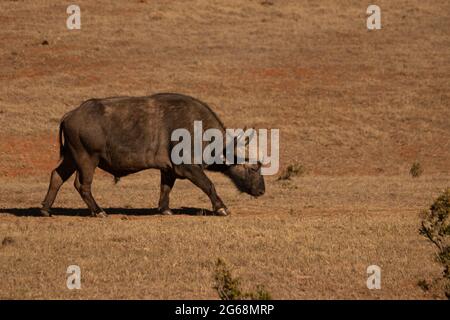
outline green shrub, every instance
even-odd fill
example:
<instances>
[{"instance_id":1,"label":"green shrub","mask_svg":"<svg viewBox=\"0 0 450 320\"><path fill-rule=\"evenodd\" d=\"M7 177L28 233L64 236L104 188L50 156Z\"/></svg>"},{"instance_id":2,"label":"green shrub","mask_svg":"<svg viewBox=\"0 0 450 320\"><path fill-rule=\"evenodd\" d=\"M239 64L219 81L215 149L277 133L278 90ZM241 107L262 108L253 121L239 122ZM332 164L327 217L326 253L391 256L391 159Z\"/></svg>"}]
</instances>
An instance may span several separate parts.
<instances>
[{"instance_id":1,"label":"green shrub","mask_svg":"<svg viewBox=\"0 0 450 320\"><path fill-rule=\"evenodd\" d=\"M423 291L428 291L430 288L430 284L425 280L419 280L417 284Z\"/></svg>"},{"instance_id":2,"label":"green shrub","mask_svg":"<svg viewBox=\"0 0 450 320\"><path fill-rule=\"evenodd\" d=\"M272 298L270 294L263 286L259 285L256 287L256 291L254 292L247 293L247 296L252 300L271 300Z\"/></svg>"},{"instance_id":3,"label":"green shrub","mask_svg":"<svg viewBox=\"0 0 450 320\"><path fill-rule=\"evenodd\" d=\"M292 177L299 176L303 175L305 173L305 169L303 165L297 162L290 164L283 170L281 174L278 178L278 180L290 180Z\"/></svg>"},{"instance_id":4,"label":"green shrub","mask_svg":"<svg viewBox=\"0 0 450 320\"><path fill-rule=\"evenodd\" d=\"M223 260L219 258L216 263L214 277L215 283L214 288L217 292L221 300L248 300L246 299L255 300L271 300L271 295L267 292L263 286L258 285L255 292L243 292L240 287L240 279L232 277L232 272L228 268L226 264Z\"/></svg>"},{"instance_id":5,"label":"green shrub","mask_svg":"<svg viewBox=\"0 0 450 320\"><path fill-rule=\"evenodd\" d=\"M421 162L415 161L412 165L410 169L410 175L414 178L420 177L423 172L423 169L420 163Z\"/></svg>"},{"instance_id":6,"label":"green shrub","mask_svg":"<svg viewBox=\"0 0 450 320\"><path fill-rule=\"evenodd\" d=\"M237 278L233 278L231 272L227 267L224 261L219 258L216 263L216 267L214 277L216 285L214 287L218 293L221 300L239 300L242 295L240 288L240 280Z\"/></svg>"},{"instance_id":7,"label":"green shrub","mask_svg":"<svg viewBox=\"0 0 450 320\"><path fill-rule=\"evenodd\" d=\"M422 225L420 232L423 235L436 245L439 251L438 254L438 260L444 267L445 293L450 300L450 188L448 188L440 195L430 207L430 209L422 213L423 218Z\"/></svg>"}]
</instances>

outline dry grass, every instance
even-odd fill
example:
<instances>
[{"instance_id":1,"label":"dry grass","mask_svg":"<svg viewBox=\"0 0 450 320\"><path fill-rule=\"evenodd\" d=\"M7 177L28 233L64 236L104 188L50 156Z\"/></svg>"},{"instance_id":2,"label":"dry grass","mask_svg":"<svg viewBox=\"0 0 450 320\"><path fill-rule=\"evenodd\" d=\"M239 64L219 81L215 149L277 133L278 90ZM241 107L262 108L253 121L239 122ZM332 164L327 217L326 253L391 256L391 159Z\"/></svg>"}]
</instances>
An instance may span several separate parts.
<instances>
[{"instance_id":1,"label":"dry grass","mask_svg":"<svg viewBox=\"0 0 450 320\"><path fill-rule=\"evenodd\" d=\"M329 0L317 1L273 0L271 6L259 0L129 1L77 1L82 11L82 31L68 31L65 26L67 4L42 0L0 2L0 83L0 242L9 237L0 248L0 298L217 298L212 281L214 263L220 256L230 262L252 290L254 284L263 283L274 298L403 298L407 299L436 298L420 289L417 281L434 279L440 272L439 264L433 260L433 247L417 233L421 221L416 213L428 206L450 179L450 37L450 3L446 1L380 1L383 30L370 32L364 27L367 2L352 0L338 2ZM70 183L63 187L56 204L60 214L49 220L31 217L46 191L49 172L58 160L56 138L58 118L87 98L117 95L142 95L163 91L188 93L210 103L228 127L254 126L280 129L282 169L297 159L309 170L301 179L293 179L287 188L272 177L267 180L267 195L257 200L237 192L224 177L212 175L221 196L234 213L231 217L196 216L209 206L206 196L186 182L177 182L172 199L173 208L188 207L172 217L153 216L159 193L157 172L146 172L124 179L116 186L105 174L97 174L94 189L97 200L112 214L106 221L71 215L85 212L84 205ZM74 292L65 288L65 270L70 263L82 267L82 290ZM369 291L365 286L367 268L371 263L382 267L382 291ZM420 179L411 179L407 172L417 158L426 169Z\"/></svg>"},{"instance_id":2,"label":"dry grass","mask_svg":"<svg viewBox=\"0 0 450 320\"><path fill-rule=\"evenodd\" d=\"M417 239L417 227L407 219L411 212L398 213L395 227L390 213L354 214L343 212L327 218L327 228L321 218L285 217L278 215L262 218L251 216L237 216L224 219L207 217L158 217L122 219L113 217L106 222L92 219L60 217L46 221L34 218L23 218L19 226L9 219L3 219L2 233L11 234L16 240L14 245L2 248L2 263L0 267L2 284L1 298L8 298L192 298L196 299L217 298L212 279L215 259L223 255L236 266L237 274L246 280L252 290L255 283L264 283L275 299L348 298L426 298L416 284L419 278L429 278L441 270L433 261L428 243ZM367 266L374 263L379 264L383 271L382 291L369 291L365 286ZM82 272L82 291L72 292L65 287L65 269L72 264L80 265Z\"/></svg>"},{"instance_id":3,"label":"dry grass","mask_svg":"<svg viewBox=\"0 0 450 320\"><path fill-rule=\"evenodd\" d=\"M0 218L0 237L12 237L14 244L0 249L0 268L1 298L24 298L218 298L213 286L214 263L220 256L233 264L235 275L242 278L245 291L253 290L256 284L263 284L275 299L354 298L362 299L395 298L413 299L434 297L422 292L417 283L421 279L433 279L442 272L434 257L434 247L418 234L420 219L418 215L423 203L430 203L440 189L434 186L446 184L447 178L423 176L420 183L407 177L306 177L290 182L298 187L285 189L273 180L269 182L270 189L264 198L253 200L235 192L224 178L213 176L219 192L235 213L229 217L196 216L196 211L187 209L172 217L153 215L157 198L158 178L150 172L125 179L115 187L109 177L99 177L95 184L95 195L111 215L106 219L71 216L76 213L88 214L71 184L64 186L55 206L84 209L56 209L57 216L47 219L27 216L40 199L47 183L28 179L14 181L0 181L5 188L0 200L5 207ZM177 185L173 195L173 207L201 208L209 206L205 196L184 181ZM82 269L82 291L72 292L65 288L65 270L69 264L78 264ZM365 287L366 269L371 263L382 267L382 291L370 291Z\"/></svg>"}]
</instances>

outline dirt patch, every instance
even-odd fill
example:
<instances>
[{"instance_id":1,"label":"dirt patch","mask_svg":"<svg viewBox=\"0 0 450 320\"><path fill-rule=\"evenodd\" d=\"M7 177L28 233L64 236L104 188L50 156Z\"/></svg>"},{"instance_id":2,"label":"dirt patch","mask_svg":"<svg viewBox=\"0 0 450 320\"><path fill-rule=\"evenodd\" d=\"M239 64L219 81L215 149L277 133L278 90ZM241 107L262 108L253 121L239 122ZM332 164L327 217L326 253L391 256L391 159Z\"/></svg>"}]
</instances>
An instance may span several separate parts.
<instances>
[{"instance_id":1,"label":"dirt patch","mask_svg":"<svg viewBox=\"0 0 450 320\"><path fill-rule=\"evenodd\" d=\"M59 148L56 136L42 135L36 136L5 136L0 142L0 148L2 155L2 160L0 163L0 176L11 177L33 175L41 175L49 172L56 167L59 157Z\"/></svg>"}]
</instances>

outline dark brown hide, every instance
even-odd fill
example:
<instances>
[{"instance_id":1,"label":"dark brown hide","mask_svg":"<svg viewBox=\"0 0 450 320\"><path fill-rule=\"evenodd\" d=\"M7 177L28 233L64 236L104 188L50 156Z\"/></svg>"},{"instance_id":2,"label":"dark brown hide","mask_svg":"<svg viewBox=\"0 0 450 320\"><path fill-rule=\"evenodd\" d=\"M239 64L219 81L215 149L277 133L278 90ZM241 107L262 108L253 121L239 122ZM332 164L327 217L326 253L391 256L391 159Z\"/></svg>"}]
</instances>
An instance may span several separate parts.
<instances>
[{"instance_id":1,"label":"dark brown hide","mask_svg":"<svg viewBox=\"0 0 450 320\"><path fill-rule=\"evenodd\" d=\"M41 211L43 215L48 215L60 186L76 171L75 187L91 211L93 215L105 215L92 196L91 187L95 168L99 167L117 178L143 170L153 168L161 171L161 192L159 204L160 211L165 214L170 214L169 203L169 193L177 179L188 179L208 195L216 214L225 215L229 212L217 194L213 184L205 174L204 169L222 172L232 180L238 189L254 196L261 196L265 190L264 182L260 169L260 164L213 165L197 164L173 164L170 157L172 148L177 143L170 140L173 129L185 128L193 135L193 121L202 121L203 129L215 128L221 130L225 138L225 127L214 112L204 103L194 98L179 94L163 93L145 97L116 97L101 99L92 99L83 103L77 108L64 115L60 125L60 145L61 163L52 173L49 188ZM205 147L209 142L203 142Z\"/></svg>"}]
</instances>

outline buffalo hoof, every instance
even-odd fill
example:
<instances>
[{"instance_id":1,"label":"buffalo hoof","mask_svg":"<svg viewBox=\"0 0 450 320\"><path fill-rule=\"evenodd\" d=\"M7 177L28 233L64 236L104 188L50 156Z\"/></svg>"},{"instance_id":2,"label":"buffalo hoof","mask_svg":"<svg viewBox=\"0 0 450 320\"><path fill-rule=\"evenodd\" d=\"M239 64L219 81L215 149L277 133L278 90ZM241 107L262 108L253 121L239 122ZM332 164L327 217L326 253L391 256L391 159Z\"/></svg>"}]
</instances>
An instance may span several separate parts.
<instances>
[{"instance_id":1,"label":"buffalo hoof","mask_svg":"<svg viewBox=\"0 0 450 320\"><path fill-rule=\"evenodd\" d=\"M50 217L51 215L51 214L48 210L42 209L40 211L40 216L45 217Z\"/></svg>"},{"instance_id":2,"label":"buffalo hoof","mask_svg":"<svg viewBox=\"0 0 450 320\"><path fill-rule=\"evenodd\" d=\"M230 214L230 213L227 209L223 208L221 208L215 211L215 215L220 216L226 216Z\"/></svg>"},{"instance_id":3,"label":"buffalo hoof","mask_svg":"<svg viewBox=\"0 0 450 320\"><path fill-rule=\"evenodd\" d=\"M106 218L107 216L107 215L104 211L101 211L92 215L95 217L100 218Z\"/></svg>"},{"instance_id":4,"label":"buffalo hoof","mask_svg":"<svg viewBox=\"0 0 450 320\"><path fill-rule=\"evenodd\" d=\"M162 210L161 213L163 215L173 215L173 214L172 210L168 209L164 209L166 210Z\"/></svg>"}]
</instances>

